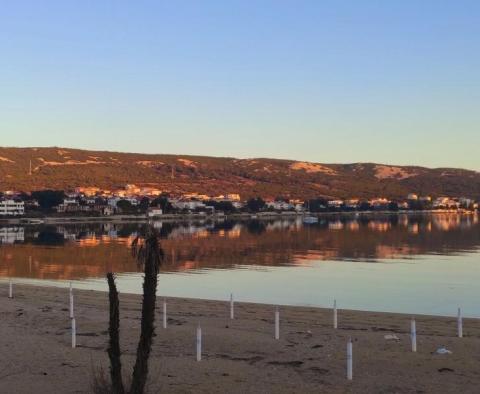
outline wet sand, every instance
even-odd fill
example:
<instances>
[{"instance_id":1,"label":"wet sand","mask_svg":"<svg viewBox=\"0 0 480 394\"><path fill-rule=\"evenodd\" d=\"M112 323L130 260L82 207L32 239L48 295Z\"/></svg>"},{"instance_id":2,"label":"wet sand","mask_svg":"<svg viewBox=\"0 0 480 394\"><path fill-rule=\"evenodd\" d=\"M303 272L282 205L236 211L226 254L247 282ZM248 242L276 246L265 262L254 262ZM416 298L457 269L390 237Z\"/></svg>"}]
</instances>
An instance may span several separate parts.
<instances>
[{"instance_id":1,"label":"wet sand","mask_svg":"<svg viewBox=\"0 0 480 394\"><path fill-rule=\"evenodd\" d=\"M480 385L480 319L464 319L464 338L456 338L456 319L426 316L416 316L418 352L412 354L409 335L411 317L406 315L339 310L337 331L332 328L332 310L297 307L280 307L280 340L274 340L274 306L236 302L235 320L229 320L229 302L168 298L168 329L162 329L162 299L158 298L157 327L152 351L148 392L185 393L478 393ZM76 350L71 348L70 322L68 308L68 289L14 285L14 299L8 299L8 284L3 281L0 285L0 393L90 393L93 371L101 367L108 373L107 341L108 313L108 294L100 292L75 290L75 313L78 333ZM125 377L130 375L139 335L141 296L120 294L122 358ZM346 346L349 336L353 341L353 381L346 381ZM203 328L203 361L195 361L195 330L199 322ZM439 355L433 353L439 346L446 346L453 354ZM395 334L400 341L385 340L386 334Z\"/></svg>"}]
</instances>

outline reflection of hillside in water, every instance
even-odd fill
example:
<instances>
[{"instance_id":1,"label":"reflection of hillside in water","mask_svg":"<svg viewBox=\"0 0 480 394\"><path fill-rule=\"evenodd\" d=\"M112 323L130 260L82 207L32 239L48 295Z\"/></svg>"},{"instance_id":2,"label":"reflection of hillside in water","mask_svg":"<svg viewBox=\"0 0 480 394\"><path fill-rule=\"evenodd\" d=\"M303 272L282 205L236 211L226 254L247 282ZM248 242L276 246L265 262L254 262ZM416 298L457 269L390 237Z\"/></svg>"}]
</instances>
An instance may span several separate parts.
<instances>
[{"instance_id":1,"label":"reflection of hillside in water","mask_svg":"<svg viewBox=\"0 0 480 394\"><path fill-rule=\"evenodd\" d=\"M372 260L408 257L423 254L452 254L477 251L480 244L480 227L478 216L446 215L420 215L416 216L396 215L381 217L340 217L322 218L317 225L304 226L300 220L261 221L181 224L157 223L166 257L165 271L178 271L194 269L223 268L246 265L265 266L308 265L317 260ZM82 225L10 227L0 227L0 276L53 279L101 277L108 271L121 272L135 272L139 268L130 256L128 248L135 236L145 232L145 225L82 224Z\"/></svg>"}]
</instances>

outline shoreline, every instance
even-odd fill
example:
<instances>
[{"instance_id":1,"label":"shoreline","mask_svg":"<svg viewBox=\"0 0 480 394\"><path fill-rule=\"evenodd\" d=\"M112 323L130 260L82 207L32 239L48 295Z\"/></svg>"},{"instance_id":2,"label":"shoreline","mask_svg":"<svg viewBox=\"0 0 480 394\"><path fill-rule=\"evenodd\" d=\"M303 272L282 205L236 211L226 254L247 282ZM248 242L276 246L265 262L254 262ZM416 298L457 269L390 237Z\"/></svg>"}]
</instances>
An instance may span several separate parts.
<instances>
[{"instance_id":1,"label":"shoreline","mask_svg":"<svg viewBox=\"0 0 480 394\"><path fill-rule=\"evenodd\" d=\"M164 222L172 222L213 221L236 220L242 221L255 220L292 219L302 218L306 215L320 218L325 217L345 216L346 217L364 217L387 216L406 215L410 216L417 215L442 215L449 214L456 215L477 216L479 212L471 211L431 210L415 211L407 210L405 211L371 211L331 212L305 213L292 213L294 212L276 213L265 212L254 214L245 213L241 214L221 215L174 214L167 214L160 216L150 218L145 215L123 215L101 216L70 216L60 217L52 216L40 217L4 218L0 218L0 224L30 225L47 224L91 223L113 223L117 224L126 223L145 223L161 221Z\"/></svg>"},{"instance_id":2,"label":"shoreline","mask_svg":"<svg viewBox=\"0 0 480 394\"><path fill-rule=\"evenodd\" d=\"M332 328L332 310L318 308L280 306L280 340L274 340L273 305L235 302L235 320L229 320L229 303L225 301L211 301L196 299L168 298L168 329L162 329L162 298L157 297L156 330L150 362L149 392L244 393L312 393L316 392L341 393L384 393L388 392L447 393L452 392L475 393L480 383L477 349L480 345L480 319L464 319L464 338L456 337L456 319L451 317L416 316L418 353L411 353L409 335L410 315L338 310L338 330ZM108 311L108 293L74 289L78 348L71 349L68 310L68 289L15 284L13 299L7 299L8 284L2 283L0 287L0 304L2 316L0 347L4 356L0 362L0 391L22 393L40 392L89 393L93 370L101 367L108 373L107 341ZM141 296L120 293L120 329L124 376L129 376L139 335ZM199 322L203 332L203 360L195 362L194 334ZM353 382L346 379L346 344L350 336L353 341ZM433 352L443 345L453 353L439 356ZM386 340L384 335L396 335L399 340Z\"/></svg>"},{"instance_id":3,"label":"shoreline","mask_svg":"<svg viewBox=\"0 0 480 394\"><path fill-rule=\"evenodd\" d=\"M38 288L47 290L50 289L68 289L71 282L74 287L78 285L77 290L83 292L93 292L101 294L108 294L108 289L105 277L88 278L96 282L105 282L105 289L103 290L96 288L89 288L85 286L88 280L78 280L80 279L67 280L26 279L22 277L14 277L8 278L4 277L0 277L0 295L2 286L7 289L11 278L13 286ZM352 309L347 307L341 309L352 313L373 314L387 314L407 316L418 316L428 318L453 319L456 318L455 313L447 314L436 314L417 312L396 311L392 310L364 309ZM157 290L157 298L179 299L195 302L227 302L219 298L206 298L198 297L198 298L182 296L172 296L161 294ZM305 308L322 311L327 310L331 310L331 308L324 305L304 304L296 304L280 303L279 306L290 308ZM243 304L249 304L267 307L275 305L267 302L238 300L236 302ZM119 288L119 291L126 296L131 296L136 297L142 294L138 292L127 292ZM480 316L467 314L462 310L464 319L480 320ZM161 280L159 277L159 289L161 286Z\"/></svg>"}]
</instances>

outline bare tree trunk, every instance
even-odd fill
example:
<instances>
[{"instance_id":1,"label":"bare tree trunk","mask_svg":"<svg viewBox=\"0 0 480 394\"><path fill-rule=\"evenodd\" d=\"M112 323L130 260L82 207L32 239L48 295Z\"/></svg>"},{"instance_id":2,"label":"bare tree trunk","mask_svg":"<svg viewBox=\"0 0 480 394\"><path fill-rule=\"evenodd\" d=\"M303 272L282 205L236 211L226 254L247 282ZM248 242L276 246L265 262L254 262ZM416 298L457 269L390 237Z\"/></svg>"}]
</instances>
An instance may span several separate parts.
<instances>
[{"instance_id":1,"label":"bare tree trunk","mask_svg":"<svg viewBox=\"0 0 480 394\"><path fill-rule=\"evenodd\" d=\"M158 278L158 272L163 253L159 246L157 234L153 233L146 239L141 251L138 255L139 262L143 263L145 273L143 287L142 317L141 320L141 332L140 339L138 344L136 361L133 372L130 394L143 394L145 389L148 373L148 362L155 328L154 326L157 284Z\"/></svg>"},{"instance_id":2,"label":"bare tree trunk","mask_svg":"<svg viewBox=\"0 0 480 394\"><path fill-rule=\"evenodd\" d=\"M108 273L107 278L109 289L109 342L108 353L110 360L110 372L112 384L112 389L115 394L125 394L122 377L122 370L120 356L121 354L119 340L119 298L114 276L112 273Z\"/></svg>"}]
</instances>

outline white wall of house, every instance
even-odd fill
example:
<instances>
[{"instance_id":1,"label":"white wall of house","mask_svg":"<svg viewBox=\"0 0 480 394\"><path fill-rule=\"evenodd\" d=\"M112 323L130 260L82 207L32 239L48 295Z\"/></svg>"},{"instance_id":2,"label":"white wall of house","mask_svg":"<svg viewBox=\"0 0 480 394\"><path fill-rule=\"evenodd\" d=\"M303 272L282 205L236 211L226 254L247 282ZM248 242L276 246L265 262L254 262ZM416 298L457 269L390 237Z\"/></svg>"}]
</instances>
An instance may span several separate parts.
<instances>
[{"instance_id":1,"label":"white wall of house","mask_svg":"<svg viewBox=\"0 0 480 394\"><path fill-rule=\"evenodd\" d=\"M275 210L285 211L293 208L293 205L284 201L275 201L271 202L267 202L266 205L267 207L272 208Z\"/></svg>"},{"instance_id":2,"label":"white wall of house","mask_svg":"<svg viewBox=\"0 0 480 394\"><path fill-rule=\"evenodd\" d=\"M150 217L161 216L163 214L163 210L160 208L150 208L148 211L148 216Z\"/></svg>"},{"instance_id":3,"label":"white wall of house","mask_svg":"<svg viewBox=\"0 0 480 394\"><path fill-rule=\"evenodd\" d=\"M202 209L206 207L206 206L203 202L192 200L193 201L172 200L171 203L174 208L179 209L185 209L189 210Z\"/></svg>"},{"instance_id":4,"label":"white wall of house","mask_svg":"<svg viewBox=\"0 0 480 394\"><path fill-rule=\"evenodd\" d=\"M13 200L2 200L4 201L0 201L0 216L19 216L24 215L25 211L25 207L24 202L17 202Z\"/></svg>"}]
</instances>

